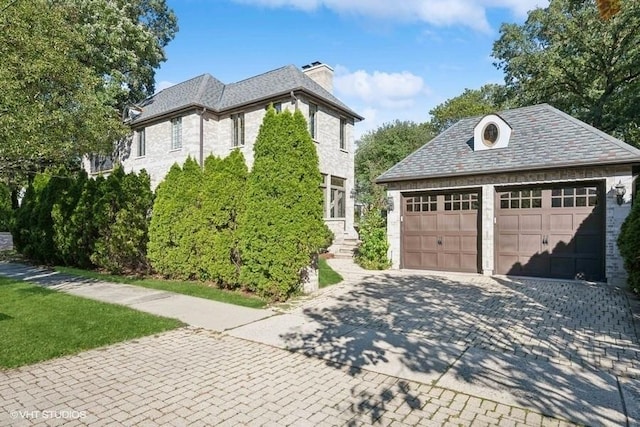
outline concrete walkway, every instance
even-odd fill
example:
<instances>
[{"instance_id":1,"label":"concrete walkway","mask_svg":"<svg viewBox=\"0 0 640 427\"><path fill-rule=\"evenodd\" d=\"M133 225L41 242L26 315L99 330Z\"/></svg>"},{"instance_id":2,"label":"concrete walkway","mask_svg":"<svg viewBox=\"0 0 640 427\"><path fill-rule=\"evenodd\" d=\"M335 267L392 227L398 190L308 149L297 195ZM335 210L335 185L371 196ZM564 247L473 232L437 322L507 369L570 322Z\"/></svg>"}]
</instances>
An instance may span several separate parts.
<instances>
[{"instance_id":1,"label":"concrete walkway","mask_svg":"<svg viewBox=\"0 0 640 427\"><path fill-rule=\"evenodd\" d=\"M129 285L112 283L63 274L52 270L16 263L0 262L0 275L26 281L52 289L95 300L123 305L141 311L157 315L180 320L188 325L220 332L251 323L275 315L273 311L266 309L253 309L175 293Z\"/></svg>"}]
</instances>

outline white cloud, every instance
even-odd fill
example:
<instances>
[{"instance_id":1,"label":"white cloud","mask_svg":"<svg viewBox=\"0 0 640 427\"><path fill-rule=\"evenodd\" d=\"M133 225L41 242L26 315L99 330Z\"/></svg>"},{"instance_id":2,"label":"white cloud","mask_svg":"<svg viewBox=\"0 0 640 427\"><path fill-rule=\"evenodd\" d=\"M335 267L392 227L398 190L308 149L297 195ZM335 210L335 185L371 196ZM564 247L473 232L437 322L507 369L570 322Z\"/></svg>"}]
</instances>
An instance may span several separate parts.
<instances>
[{"instance_id":1,"label":"white cloud","mask_svg":"<svg viewBox=\"0 0 640 427\"><path fill-rule=\"evenodd\" d=\"M389 109L401 109L408 108L414 105L415 97L427 95L429 91L421 77L406 71L392 73L377 71L370 73L364 70L352 72L342 66L338 65L335 70L334 85L336 91L341 97L355 98L368 104L383 107Z\"/></svg>"},{"instance_id":2,"label":"white cloud","mask_svg":"<svg viewBox=\"0 0 640 427\"><path fill-rule=\"evenodd\" d=\"M337 65L335 69L334 82L334 88L336 96L365 118L364 121L356 125L355 132L356 141L366 132L377 129L384 124L397 120L409 120L417 123L427 121L431 91L424 82L423 78L408 71L396 72L373 71L359 70L352 72L343 66Z\"/></svg>"},{"instance_id":3,"label":"white cloud","mask_svg":"<svg viewBox=\"0 0 640 427\"><path fill-rule=\"evenodd\" d=\"M544 7L548 5L549 0L403 0L399 1L379 0L235 0L236 2L276 8L281 7L288 7L308 11L313 11L323 7L341 14L352 14L380 19L416 22L422 22L437 26L445 26L462 25L484 32L491 31L486 15L486 10L490 8L501 8L509 10L513 14L519 17L526 17L526 12L538 6Z\"/></svg>"}]
</instances>

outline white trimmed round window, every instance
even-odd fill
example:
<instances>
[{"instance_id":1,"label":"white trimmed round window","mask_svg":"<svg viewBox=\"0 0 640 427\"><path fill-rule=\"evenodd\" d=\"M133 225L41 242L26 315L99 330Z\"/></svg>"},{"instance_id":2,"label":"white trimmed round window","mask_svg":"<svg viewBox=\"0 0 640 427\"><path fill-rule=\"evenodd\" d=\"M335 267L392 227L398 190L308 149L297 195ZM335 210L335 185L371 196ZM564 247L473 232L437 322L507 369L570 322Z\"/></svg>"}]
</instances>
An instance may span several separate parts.
<instances>
[{"instance_id":1,"label":"white trimmed round window","mask_svg":"<svg viewBox=\"0 0 640 427\"><path fill-rule=\"evenodd\" d=\"M495 123L491 122L484 126L482 133L483 139L483 143L488 147L492 147L497 142L499 135L499 128Z\"/></svg>"}]
</instances>

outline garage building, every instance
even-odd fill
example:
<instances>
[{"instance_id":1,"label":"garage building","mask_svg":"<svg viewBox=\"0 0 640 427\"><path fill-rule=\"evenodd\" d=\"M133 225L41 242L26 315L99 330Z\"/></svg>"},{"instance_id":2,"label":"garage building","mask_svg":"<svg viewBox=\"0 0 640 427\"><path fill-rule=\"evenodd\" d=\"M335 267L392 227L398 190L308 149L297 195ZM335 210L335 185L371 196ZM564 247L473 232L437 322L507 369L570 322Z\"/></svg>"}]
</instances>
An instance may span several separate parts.
<instances>
[{"instance_id":1,"label":"garage building","mask_svg":"<svg viewBox=\"0 0 640 427\"><path fill-rule=\"evenodd\" d=\"M546 104L461 120L380 176L376 182L387 185L390 208L388 214L388 237L393 268L432 270L603 281L622 285L627 279L616 242L621 225L631 209L631 195L635 193L635 179L640 171L640 151Z\"/></svg>"}]
</instances>

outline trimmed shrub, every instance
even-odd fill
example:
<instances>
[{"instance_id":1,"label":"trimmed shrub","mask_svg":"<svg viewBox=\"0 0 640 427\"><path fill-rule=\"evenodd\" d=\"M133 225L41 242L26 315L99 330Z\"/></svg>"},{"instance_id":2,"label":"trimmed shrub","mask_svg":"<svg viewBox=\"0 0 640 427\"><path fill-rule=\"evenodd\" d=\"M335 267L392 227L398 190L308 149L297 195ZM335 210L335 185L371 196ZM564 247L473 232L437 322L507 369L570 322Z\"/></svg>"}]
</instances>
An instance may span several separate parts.
<instances>
[{"instance_id":1,"label":"trimmed shrub","mask_svg":"<svg viewBox=\"0 0 640 427\"><path fill-rule=\"evenodd\" d=\"M319 184L321 180L316 149L307 129L307 124L302 114L298 111L293 114L287 111L278 113L270 106L260 128L254 148L254 164L247 183L246 210L240 221L241 282L249 289L274 300L283 300L298 291L306 269L312 262L317 253L326 242L327 230L323 220L323 197Z\"/></svg>"},{"instance_id":2,"label":"trimmed shrub","mask_svg":"<svg viewBox=\"0 0 640 427\"><path fill-rule=\"evenodd\" d=\"M361 243L356 252L355 261L362 267L366 269L371 269L380 270L388 268L391 264L387 254L389 247L387 236L385 219L381 215L379 210L370 210L363 218L360 223L359 235Z\"/></svg>"},{"instance_id":3,"label":"trimmed shrub","mask_svg":"<svg viewBox=\"0 0 640 427\"><path fill-rule=\"evenodd\" d=\"M149 232L148 257L154 270L166 277L184 280L198 277L200 270L198 248L196 236L199 229L200 221L198 215L201 204L202 170L195 160L189 157L182 168L178 164L174 164L167 175L157 188Z\"/></svg>"},{"instance_id":4,"label":"trimmed shrub","mask_svg":"<svg viewBox=\"0 0 640 427\"><path fill-rule=\"evenodd\" d=\"M234 150L230 155L223 159L212 156L206 159L204 167L204 181L200 198L202 204L196 217L200 222L196 236L196 245L199 258L199 279L214 281L219 287L234 288L238 287L241 263L239 251L238 230L238 221L240 216L244 214L244 194L248 176L248 171L244 157L239 150Z\"/></svg>"},{"instance_id":5,"label":"trimmed shrub","mask_svg":"<svg viewBox=\"0 0 640 427\"><path fill-rule=\"evenodd\" d=\"M630 288L636 293L640 293L640 202L637 198L640 192L637 192L634 201L631 212L627 217L621 227L621 231L618 240L618 246L621 254L624 260L624 265L628 273L628 283Z\"/></svg>"}]
</instances>

